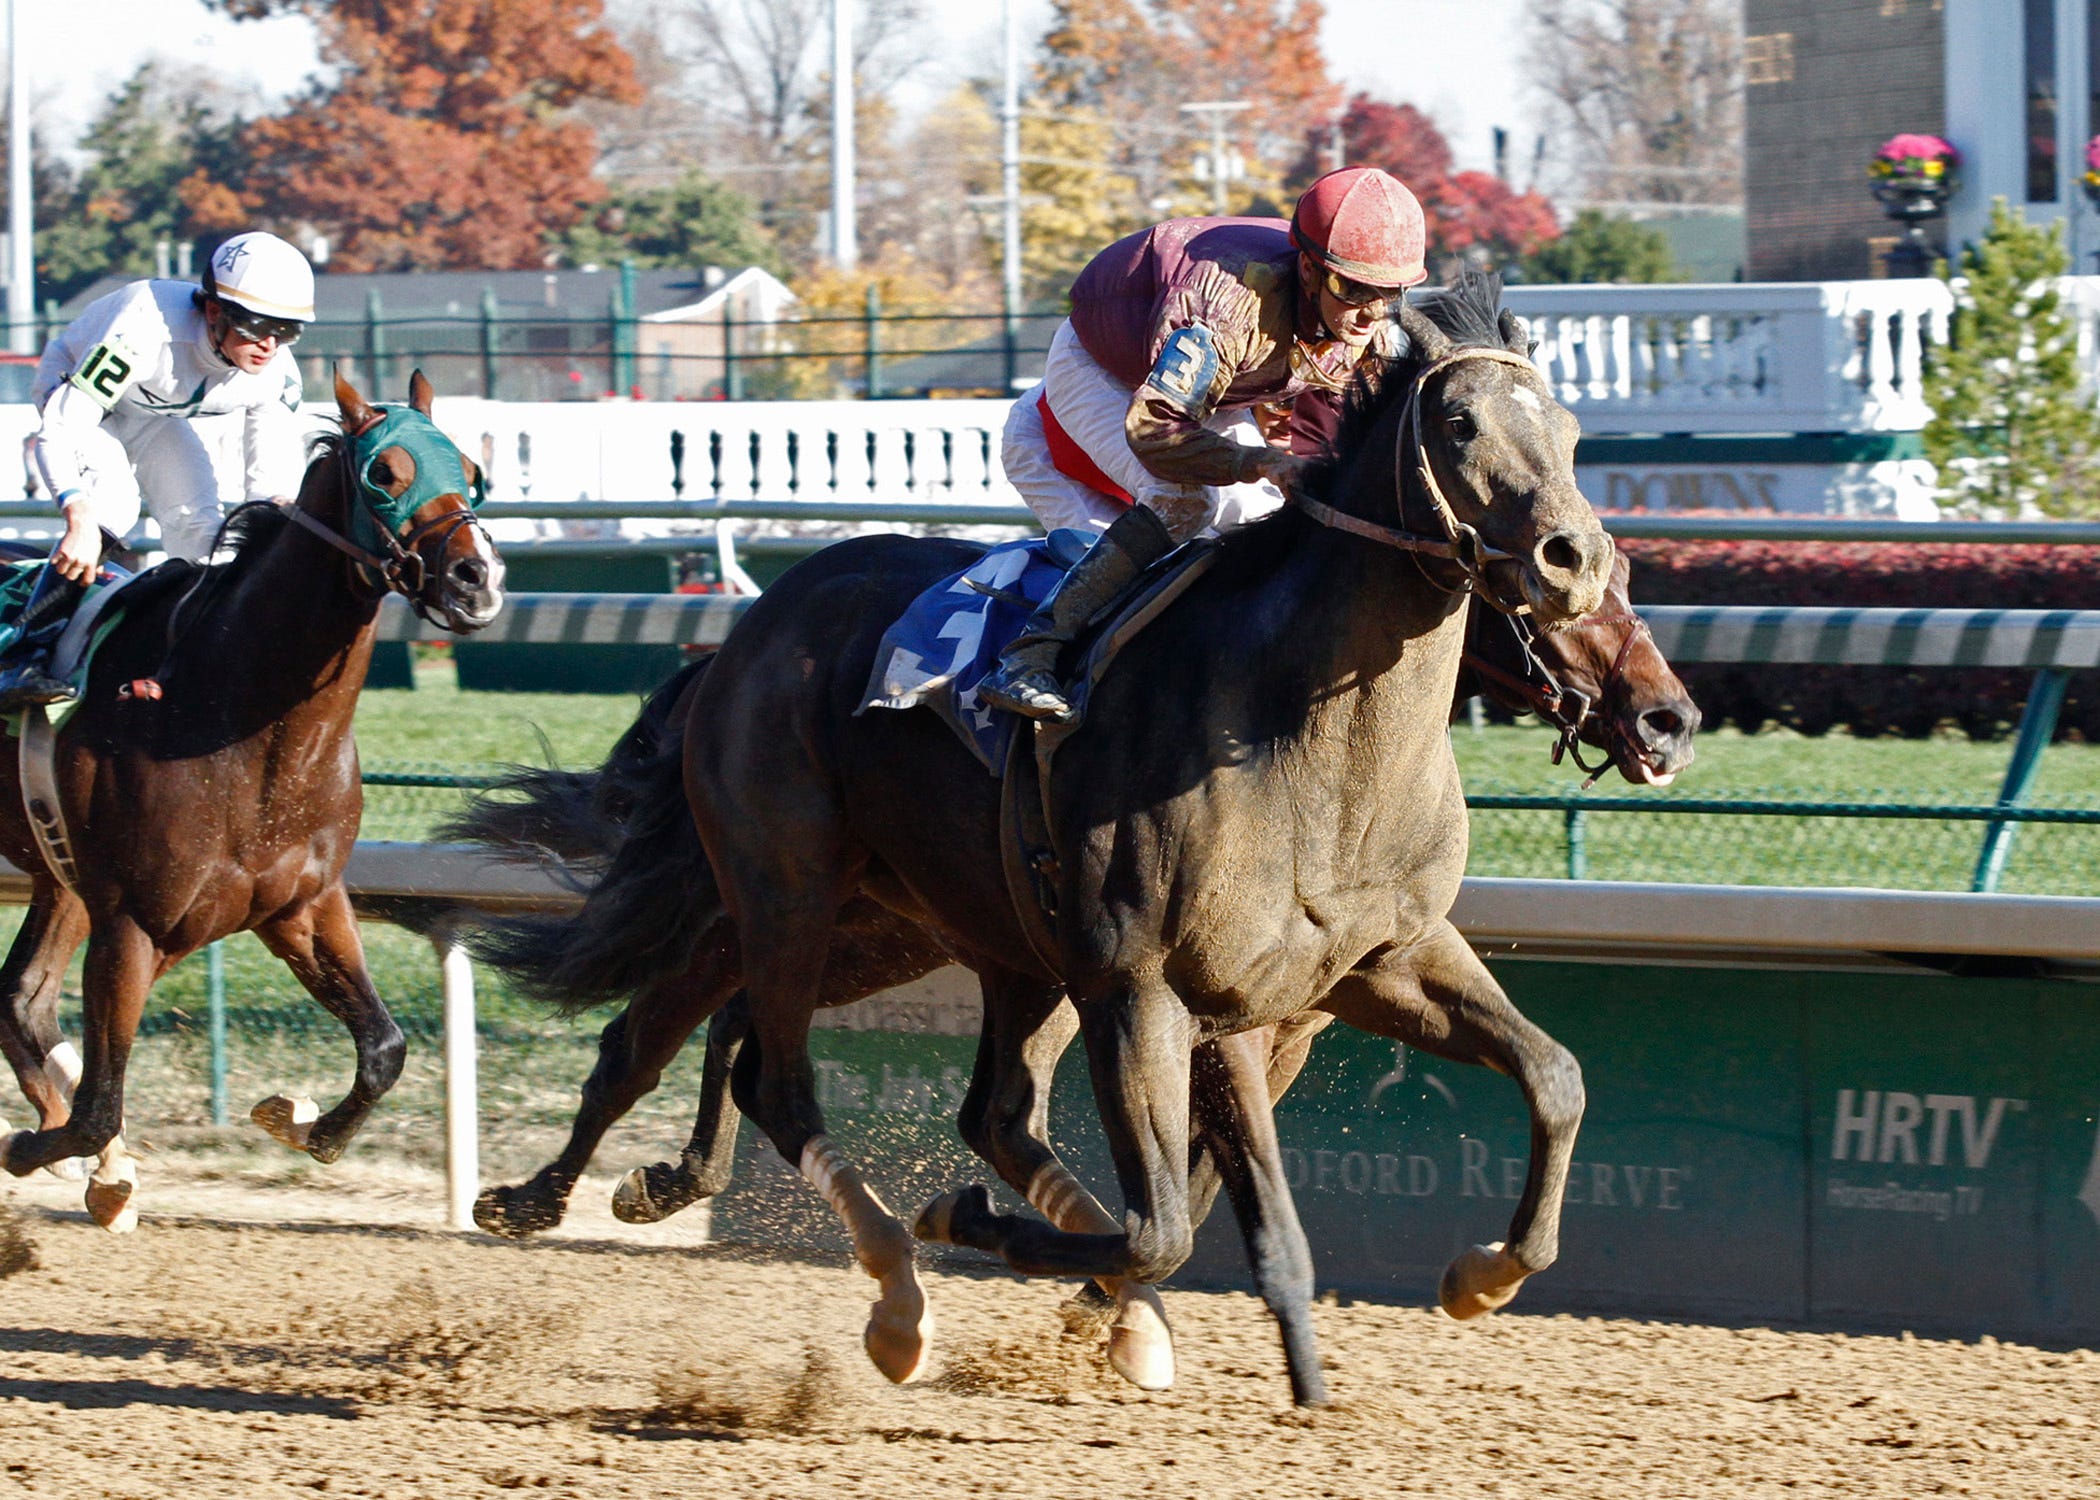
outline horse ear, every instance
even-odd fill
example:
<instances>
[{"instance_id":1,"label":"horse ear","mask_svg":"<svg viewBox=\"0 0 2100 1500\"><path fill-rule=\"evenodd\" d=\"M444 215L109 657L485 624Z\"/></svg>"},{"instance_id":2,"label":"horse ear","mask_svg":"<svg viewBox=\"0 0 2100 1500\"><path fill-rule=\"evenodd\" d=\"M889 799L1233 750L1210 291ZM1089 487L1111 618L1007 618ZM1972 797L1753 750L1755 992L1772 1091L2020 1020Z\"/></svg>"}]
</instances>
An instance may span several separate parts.
<instances>
[{"instance_id":1,"label":"horse ear","mask_svg":"<svg viewBox=\"0 0 2100 1500\"><path fill-rule=\"evenodd\" d=\"M1523 355L1528 358L1535 352L1538 342L1530 337L1527 323L1511 310L1505 308L1499 313L1498 328L1506 349Z\"/></svg>"},{"instance_id":2,"label":"horse ear","mask_svg":"<svg viewBox=\"0 0 2100 1500\"><path fill-rule=\"evenodd\" d=\"M334 367L334 385L343 427L346 432L354 434L364 430L381 419L381 414L370 405L344 375L341 365Z\"/></svg>"},{"instance_id":3,"label":"horse ear","mask_svg":"<svg viewBox=\"0 0 2100 1500\"><path fill-rule=\"evenodd\" d=\"M1397 319L1415 351L1424 361L1433 362L1449 354L1454 346L1452 340L1422 311L1410 305L1403 305L1399 311Z\"/></svg>"},{"instance_id":4,"label":"horse ear","mask_svg":"<svg viewBox=\"0 0 2100 1500\"><path fill-rule=\"evenodd\" d=\"M431 415L435 393L432 386L419 368L412 373L409 390L411 407L426 416Z\"/></svg>"}]
</instances>

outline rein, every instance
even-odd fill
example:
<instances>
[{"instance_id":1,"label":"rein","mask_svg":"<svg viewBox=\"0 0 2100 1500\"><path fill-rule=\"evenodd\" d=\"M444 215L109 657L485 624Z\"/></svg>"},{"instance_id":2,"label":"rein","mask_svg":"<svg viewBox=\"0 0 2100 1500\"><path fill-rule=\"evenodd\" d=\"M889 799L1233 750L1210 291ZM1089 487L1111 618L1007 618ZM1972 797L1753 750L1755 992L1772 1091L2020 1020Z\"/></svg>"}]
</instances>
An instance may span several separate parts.
<instances>
[{"instance_id":1,"label":"rein","mask_svg":"<svg viewBox=\"0 0 2100 1500\"><path fill-rule=\"evenodd\" d=\"M1579 734L1597 703L1608 699L1615 684L1621 680L1635 642L1651 634L1646 621L1632 612L1616 615L1591 617L1591 623L1606 625L1623 624L1628 627L1610 666L1598 685L1596 698L1563 684L1533 650L1534 635L1527 620L1511 617L1529 674L1520 678L1469 650L1462 652L1462 661L1478 675L1500 685L1525 703L1529 710L1560 733L1551 753L1551 763L1557 766L1567 757L1589 776L1583 784L1584 791L1616 763L1608 751L1603 762L1593 767L1582 758Z\"/></svg>"},{"instance_id":2,"label":"rein","mask_svg":"<svg viewBox=\"0 0 2100 1500\"><path fill-rule=\"evenodd\" d=\"M1488 545L1474 528L1459 519L1434 476L1422 434L1421 401L1428 379L1464 361L1486 359L1537 373L1531 361L1510 351L1484 347L1459 348L1423 366L1410 383L1396 437L1395 474L1403 507L1407 490L1401 482L1411 465L1438 523L1441 536L1428 535L1367 520L1308 497L1298 498L1295 505L1318 524L1366 538L1410 554L1457 562L1465 576L1459 587L1444 592L1476 591L1495 609L1514 618L1529 613L1529 604L1507 605L1489 585L1485 569L1496 561L1517 561L1516 555Z\"/></svg>"}]
</instances>

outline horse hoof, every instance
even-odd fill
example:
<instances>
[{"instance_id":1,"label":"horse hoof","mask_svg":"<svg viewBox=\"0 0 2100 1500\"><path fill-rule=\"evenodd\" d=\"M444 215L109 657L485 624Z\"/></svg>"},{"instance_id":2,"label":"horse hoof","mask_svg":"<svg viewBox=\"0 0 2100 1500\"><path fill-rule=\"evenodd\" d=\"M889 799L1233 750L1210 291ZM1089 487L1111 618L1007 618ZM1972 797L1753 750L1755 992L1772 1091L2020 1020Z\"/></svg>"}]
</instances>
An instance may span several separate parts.
<instances>
[{"instance_id":1,"label":"horse hoof","mask_svg":"<svg viewBox=\"0 0 2100 1500\"><path fill-rule=\"evenodd\" d=\"M1501 1309L1513 1299L1528 1273L1505 1249L1501 1241L1487 1245L1475 1245L1458 1256L1447 1267L1440 1281L1439 1301L1446 1314L1455 1320L1467 1321Z\"/></svg>"},{"instance_id":2,"label":"horse hoof","mask_svg":"<svg viewBox=\"0 0 2100 1500\"><path fill-rule=\"evenodd\" d=\"M528 1198L515 1188L498 1186L486 1189L478 1195L473 1208L473 1218L478 1227L496 1236L514 1240L523 1240L537 1233L557 1226L560 1221L559 1213L550 1214L543 1206Z\"/></svg>"},{"instance_id":3,"label":"horse hoof","mask_svg":"<svg viewBox=\"0 0 2100 1500\"><path fill-rule=\"evenodd\" d=\"M872 1305L870 1318L863 1335L866 1352L880 1373L894 1385L914 1382L924 1371L934 1336L934 1319L923 1293L914 1280L907 1286L885 1291L883 1298Z\"/></svg>"},{"instance_id":4,"label":"horse hoof","mask_svg":"<svg viewBox=\"0 0 2100 1500\"><path fill-rule=\"evenodd\" d=\"M646 1168L636 1167L623 1176L615 1188L611 1202L613 1217L622 1222L632 1224L649 1224L661 1222L670 1215L656 1203L650 1193Z\"/></svg>"},{"instance_id":5,"label":"horse hoof","mask_svg":"<svg viewBox=\"0 0 2100 1500\"><path fill-rule=\"evenodd\" d=\"M136 1229L138 1221L137 1209L133 1201L137 1184L137 1169L134 1161L126 1158L103 1174L99 1173L88 1181L84 1196L85 1207L95 1223L112 1234L126 1234Z\"/></svg>"},{"instance_id":6,"label":"horse hoof","mask_svg":"<svg viewBox=\"0 0 2100 1500\"><path fill-rule=\"evenodd\" d=\"M1176 1373L1172 1339L1159 1296L1154 1288L1140 1284L1127 1287L1119 1313L1109 1332L1107 1354L1110 1367L1125 1380L1142 1390L1160 1391L1172 1388Z\"/></svg>"},{"instance_id":7,"label":"horse hoof","mask_svg":"<svg viewBox=\"0 0 2100 1500\"><path fill-rule=\"evenodd\" d=\"M965 1188L940 1195L928 1202L913 1225L912 1234L921 1241L959 1245L973 1245L975 1241L963 1236L964 1226L990 1217L993 1211L988 1189L983 1184L973 1184Z\"/></svg>"},{"instance_id":8,"label":"horse hoof","mask_svg":"<svg viewBox=\"0 0 2100 1500\"><path fill-rule=\"evenodd\" d=\"M1114 1297L1093 1281L1088 1281L1059 1307L1059 1314L1067 1337L1091 1340L1104 1338L1118 1313L1118 1305Z\"/></svg>"},{"instance_id":9,"label":"horse hoof","mask_svg":"<svg viewBox=\"0 0 2100 1500\"><path fill-rule=\"evenodd\" d=\"M319 1117L318 1106L311 1098L278 1094L258 1103L251 1111L251 1120L274 1139L293 1150L307 1151L314 1124Z\"/></svg>"}]
</instances>

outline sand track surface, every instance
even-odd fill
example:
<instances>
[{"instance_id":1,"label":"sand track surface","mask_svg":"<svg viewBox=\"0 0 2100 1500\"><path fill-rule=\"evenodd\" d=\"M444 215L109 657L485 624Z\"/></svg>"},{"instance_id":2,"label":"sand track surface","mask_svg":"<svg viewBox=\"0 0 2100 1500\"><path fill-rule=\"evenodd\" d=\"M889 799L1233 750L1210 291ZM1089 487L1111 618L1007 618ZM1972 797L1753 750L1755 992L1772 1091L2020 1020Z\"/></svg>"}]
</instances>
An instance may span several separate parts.
<instances>
[{"instance_id":1,"label":"sand track surface","mask_svg":"<svg viewBox=\"0 0 2100 1500\"><path fill-rule=\"evenodd\" d=\"M0 1375L0 1495L162 1497L353 1495L408 1500L522 1490L569 1496L895 1497L909 1495L1382 1497L1396 1494L1554 1497L1919 1496L1946 1493L2088 1500L2100 1493L2100 1355L2008 1345L1506 1314L1464 1327L1420 1307L1324 1303L1317 1312L1338 1405L1317 1414L1292 1411L1273 1329L1252 1297L1168 1291L1183 1373L1175 1391L1147 1397L1107 1375L1094 1346L1062 1333L1062 1286L992 1272L927 1274L940 1328L931 1378L912 1388L887 1387L858 1350L871 1283L851 1268L712 1246L620 1243L588 1235L520 1246L427 1228L242 1222L222 1214L149 1212L138 1234L114 1239L40 1189L1 1184Z\"/></svg>"}]
</instances>

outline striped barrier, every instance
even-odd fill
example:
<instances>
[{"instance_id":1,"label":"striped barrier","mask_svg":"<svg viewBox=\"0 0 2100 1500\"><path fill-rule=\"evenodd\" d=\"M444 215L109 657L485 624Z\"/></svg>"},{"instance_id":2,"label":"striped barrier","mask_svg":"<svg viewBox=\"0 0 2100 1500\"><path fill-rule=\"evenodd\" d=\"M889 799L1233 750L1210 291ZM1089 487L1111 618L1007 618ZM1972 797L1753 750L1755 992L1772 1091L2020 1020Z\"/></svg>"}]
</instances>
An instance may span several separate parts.
<instances>
[{"instance_id":1,"label":"striped barrier","mask_svg":"<svg viewBox=\"0 0 2100 1500\"><path fill-rule=\"evenodd\" d=\"M1866 609L1651 606L1640 609L1664 654L1675 661L1719 663L1804 663L1923 667L1987 667L2069 670L2100 668L2100 611ZM479 643L720 645L752 596L523 593L510 596L499 619L472 638ZM441 641L455 638L414 616L402 600L390 597L382 608L380 640Z\"/></svg>"}]
</instances>

